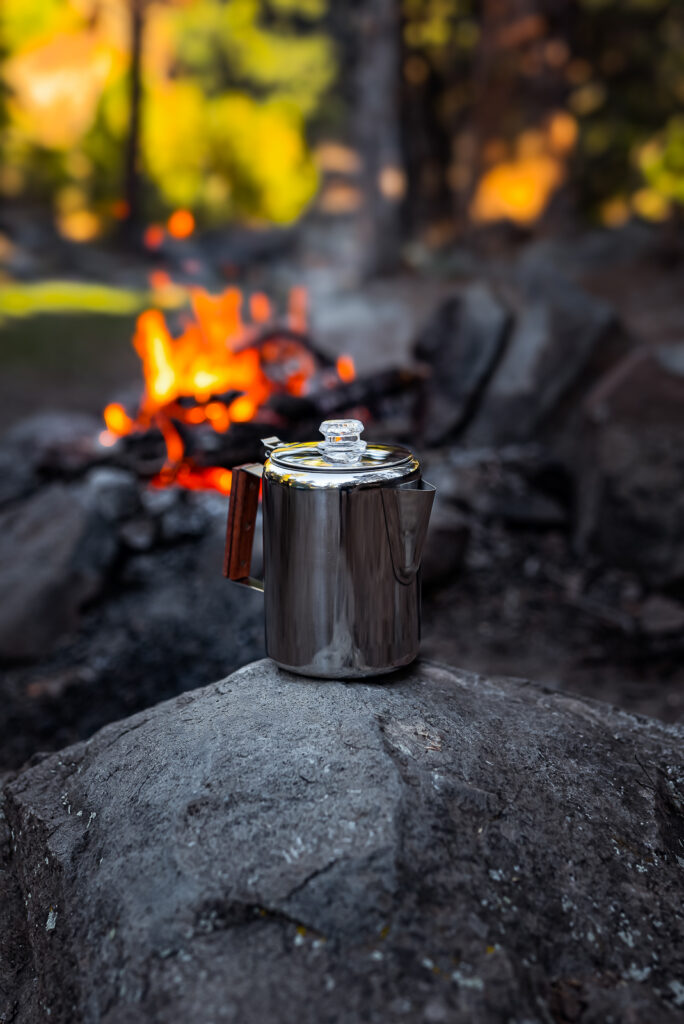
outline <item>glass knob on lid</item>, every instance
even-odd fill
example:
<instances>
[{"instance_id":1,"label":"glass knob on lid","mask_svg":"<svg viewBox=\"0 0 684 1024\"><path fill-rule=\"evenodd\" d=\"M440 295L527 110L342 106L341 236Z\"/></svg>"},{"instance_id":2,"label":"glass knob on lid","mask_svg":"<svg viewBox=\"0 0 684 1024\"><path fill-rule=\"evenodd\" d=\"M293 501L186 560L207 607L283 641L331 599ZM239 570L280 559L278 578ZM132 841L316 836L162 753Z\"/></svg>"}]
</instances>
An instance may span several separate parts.
<instances>
[{"instance_id":1,"label":"glass knob on lid","mask_svg":"<svg viewBox=\"0 0 684 1024\"><path fill-rule=\"evenodd\" d=\"M365 451L367 446L366 442L359 437L365 427L359 419L340 420L327 420L321 423L319 430L324 436L325 440L317 445L318 449L329 462L350 464L358 461Z\"/></svg>"}]
</instances>

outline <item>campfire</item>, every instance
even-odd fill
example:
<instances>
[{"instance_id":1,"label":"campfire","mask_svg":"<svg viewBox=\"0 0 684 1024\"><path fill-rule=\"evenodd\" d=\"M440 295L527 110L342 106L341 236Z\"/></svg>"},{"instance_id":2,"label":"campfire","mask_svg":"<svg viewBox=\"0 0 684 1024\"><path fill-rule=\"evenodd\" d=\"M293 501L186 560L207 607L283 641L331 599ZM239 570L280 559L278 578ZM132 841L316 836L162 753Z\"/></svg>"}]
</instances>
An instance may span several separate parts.
<instances>
[{"instance_id":1,"label":"campfire","mask_svg":"<svg viewBox=\"0 0 684 1024\"><path fill-rule=\"evenodd\" d=\"M200 465L186 446L188 431L199 429L225 435L235 423L255 422L272 432L283 420L268 402L275 396L286 395L297 398L355 380L354 360L347 354L340 355L335 365L313 349L307 333L307 295L303 288L290 290L287 315L281 323L276 319L270 299L259 291L246 297L239 288L230 287L217 296L197 287L190 292L191 311L175 337L161 312L151 308L139 316L132 344L140 357L145 389L135 413L116 401L104 409L105 430L99 435L103 446L112 446L122 437L159 429L165 442L166 455L163 467L151 482L160 488L174 484L185 488L230 493L231 471L224 465Z\"/></svg>"}]
</instances>

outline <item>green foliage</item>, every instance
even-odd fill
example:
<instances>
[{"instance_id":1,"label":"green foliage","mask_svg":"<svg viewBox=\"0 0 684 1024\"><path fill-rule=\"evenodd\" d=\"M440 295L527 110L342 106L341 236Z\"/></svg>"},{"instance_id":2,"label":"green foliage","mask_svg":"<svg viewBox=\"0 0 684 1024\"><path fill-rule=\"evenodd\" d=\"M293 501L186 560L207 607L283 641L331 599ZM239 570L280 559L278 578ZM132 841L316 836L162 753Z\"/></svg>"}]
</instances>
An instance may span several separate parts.
<instances>
[{"instance_id":1,"label":"green foliage","mask_svg":"<svg viewBox=\"0 0 684 1024\"><path fill-rule=\"evenodd\" d=\"M648 184L659 194L668 199L684 204L684 116L675 116L669 120L663 133L642 149L639 158L639 165Z\"/></svg>"},{"instance_id":2,"label":"green foliage","mask_svg":"<svg viewBox=\"0 0 684 1024\"><path fill-rule=\"evenodd\" d=\"M317 173L306 143L307 125L317 113L336 74L332 43L320 26L328 0L170 0L147 7L144 41L141 158L148 214L158 217L174 207L188 206L208 221L229 216L287 223L298 216L317 190ZM0 108L8 111L4 142L11 171L0 179L9 192L51 201L57 211L72 204L77 192L83 207L106 219L122 191L124 143L129 126L128 59L123 39L112 38L106 18L89 21L86 7L71 0L6 0L4 40L13 71L0 81L11 85L12 73L20 88ZM64 101L72 105L70 119L56 101L52 108L36 99L35 73L46 76L42 91L59 89L58 73L54 75L55 47L34 72L29 55L55 38L65 39L63 65L74 81ZM106 11L125 27L131 0L113 0ZM78 107L80 96L95 93L85 114ZM95 77L105 59L107 71L101 85ZM57 119L66 126L61 137L53 130ZM26 63L17 75L15 57Z\"/></svg>"},{"instance_id":3,"label":"green foliage","mask_svg":"<svg viewBox=\"0 0 684 1024\"><path fill-rule=\"evenodd\" d=\"M670 203L684 203L684 167L682 163L682 109L684 105L684 3L680 0L580 0L576 3L544 4L519 9L513 4L488 5L498 30L511 28L514 41L504 44L496 39L489 23L484 36L481 23L487 9L475 0L401 0L405 57L404 69L409 88L420 90L420 103L430 102L431 133L443 135L430 154L426 175L434 180L436 159L442 160L441 177L458 180L448 162L462 147L471 155L459 159L473 162L472 140L483 128L475 122L494 75L507 85L492 92L499 107L498 118L487 112L502 137L493 141L514 147L515 136L544 122L544 100L565 108L578 120L579 136L570 167L574 193L586 213L601 217L604 205L620 198L623 219L633 212L659 220ZM497 53L495 61L483 75L482 64L484 49ZM530 24L528 37L523 31L526 19ZM516 25L523 33L515 40Z\"/></svg>"},{"instance_id":4,"label":"green foliage","mask_svg":"<svg viewBox=\"0 0 684 1024\"><path fill-rule=\"evenodd\" d=\"M46 36L65 26L65 22L75 25L79 21L77 13L66 6L63 0L4 0L0 15L3 43L8 53L13 53L24 45L38 38Z\"/></svg>"},{"instance_id":5,"label":"green foliage","mask_svg":"<svg viewBox=\"0 0 684 1024\"><path fill-rule=\"evenodd\" d=\"M201 83L206 92L213 93L229 85L247 86L259 95L273 96L290 101L306 116L313 114L333 80L335 69L331 40L321 31L303 31L299 25L289 24L285 16L319 18L324 11L324 5L318 0L281 0L269 6L280 15L276 20L268 17L269 10L258 0L230 0L222 4L213 0L202 0L183 9L176 20L176 41L179 67Z\"/></svg>"},{"instance_id":6,"label":"green foliage","mask_svg":"<svg viewBox=\"0 0 684 1024\"><path fill-rule=\"evenodd\" d=\"M404 43L409 50L423 53L436 70L447 70L451 61L465 55L470 56L479 36L475 0L402 0L402 10Z\"/></svg>"},{"instance_id":7,"label":"green foliage","mask_svg":"<svg viewBox=\"0 0 684 1024\"><path fill-rule=\"evenodd\" d=\"M580 88L595 87L602 95L601 103L585 112L579 111L581 130L576 165L577 184L586 207L600 214L602 205L616 196L634 196L633 208L642 215L660 219L665 206L655 201L643 203L644 183L664 200L684 201L684 168L678 158L681 135L680 122L676 115L684 100L684 4L665 0L630 0L626 3L583 0L571 51L574 57L587 63L590 78ZM644 149L652 155L645 161L639 155ZM576 89L569 97L570 103L577 94Z\"/></svg>"},{"instance_id":8,"label":"green foliage","mask_svg":"<svg viewBox=\"0 0 684 1024\"><path fill-rule=\"evenodd\" d=\"M346 94L329 101L336 70L333 42L324 29L330 0L165 0L147 5L141 156L147 214L159 218L174 207L189 206L206 221L233 218L287 222L298 216L316 191L318 176L306 143L308 128L323 110L339 112ZM497 93L504 142L543 122L544 102L567 108L580 125L570 165L573 190L585 212L601 217L606 206L657 218L684 199L684 1L670 0L570 0L518 11L514 4L501 22L513 26L538 15L541 30L498 51L493 75L509 76L511 88ZM56 38L48 59L24 71L24 92L30 95L36 76L46 75L41 89L33 88L32 110L8 71L0 78L1 192L51 203L57 217L81 204L106 220L122 191L123 149L129 121L126 43L110 32L110 23L124 25L131 0L112 0L89 7L81 0L2 0L0 45L6 69ZM479 127L473 121L489 82L482 74L483 52L493 44L482 32L483 16L496 10L474 0L396 0L401 9L405 77L415 92L413 122L424 164L419 173L431 186L441 174L441 194L473 187L467 173ZM74 110L41 109L36 97L48 88L64 92L63 104ZM56 61L64 40L64 64L74 80L60 86ZM85 111L76 109L82 93L89 96ZM64 123L63 138L57 137L53 126Z\"/></svg>"}]
</instances>

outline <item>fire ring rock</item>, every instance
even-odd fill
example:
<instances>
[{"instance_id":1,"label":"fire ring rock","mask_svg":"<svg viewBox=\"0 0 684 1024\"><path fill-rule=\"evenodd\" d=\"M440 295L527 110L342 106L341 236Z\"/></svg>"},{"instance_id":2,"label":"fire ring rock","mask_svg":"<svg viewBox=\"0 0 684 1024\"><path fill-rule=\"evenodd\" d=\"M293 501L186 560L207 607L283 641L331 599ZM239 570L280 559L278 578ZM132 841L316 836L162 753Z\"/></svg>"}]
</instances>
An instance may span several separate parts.
<instances>
[{"instance_id":1,"label":"fire ring rock","mask_svg":"<svg viewBox=\"0 0 684 1024\"><path fill-rule=\"evenodd\" d=\"M290 676L262 660L222 681L107 727L86 742L34 762L3 782L0 823L0 1020L68 1022L347 1022L680 1021L684 1004L684 731L519 681L485 679L434 664L420 664L381 684L322 682Z\"/></svg>"},{"instance_id":2,"label":"fire ring rock","mask_svg":"<svg viewBox=\"0 0 684 1024\"><path fill-rule=\"evenodd\" d=\"M602 380L585 402L581 428L575 433L573 461L578 471L578 516L577 539L579 548L594 547L610 562L638 572L651 587L677 587L684 579L684 448L684 343L635 351Z\"/></svg>"},{"instance_id":3,"label":"fire ring rock","mask_svg":"<svg viewBox=\"0 0 684 1024\"><path fill-rule=\"evenodd\" d=\"M77 626L80 609L100 592L117 551L116 535L94 504L87 485L70 486L54 483L43 487L31 496L0 509L0 563L3 567L4 598L0 606L0 659L24 659L37 658L53 648L63 635Z\"/></svg>"}]
</instances>

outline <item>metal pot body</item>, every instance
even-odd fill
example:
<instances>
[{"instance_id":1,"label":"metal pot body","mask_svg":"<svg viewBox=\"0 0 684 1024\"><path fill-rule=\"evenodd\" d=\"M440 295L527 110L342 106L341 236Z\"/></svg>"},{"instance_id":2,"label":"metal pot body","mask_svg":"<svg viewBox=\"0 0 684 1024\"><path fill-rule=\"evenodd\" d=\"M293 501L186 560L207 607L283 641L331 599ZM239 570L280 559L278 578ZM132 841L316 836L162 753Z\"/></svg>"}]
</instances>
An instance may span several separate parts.
<instances>
[{"instance_id":1,"label":"metal pot body","mask_svg":"<svg viewBox=\"0 0 684 1024\"><path fill-rule=\"evenodd\" d=\"M418 653L420 634L420 592L418 571L407 584L396 578L388 535L381 487L303 490L263 479L264 575L267 654L283 668L311 676L345 678L381 674L410 663Z\"/></svg>"},{"instance_id":2,"label":"metal pot body","mask_svg":"<svg viewBox=\"0 0 684 1024\"><path fill-rule=\"evenodd\" d=\"M419 566L435 490L421 479L420 463L410 450L397 446L365 443L359 440L360 421L327 421L320 427L326 438L325 444L264 441L270 453L263 468L255 464L235 468L229 513L224 573L235 582L264 591L267 654L281 667L305 675L334 678L375 676L408 665L418 654L420 635L420 589ZM264 581L249 576L260 479L263 486Z\"/></svg>"}]
</instances>

